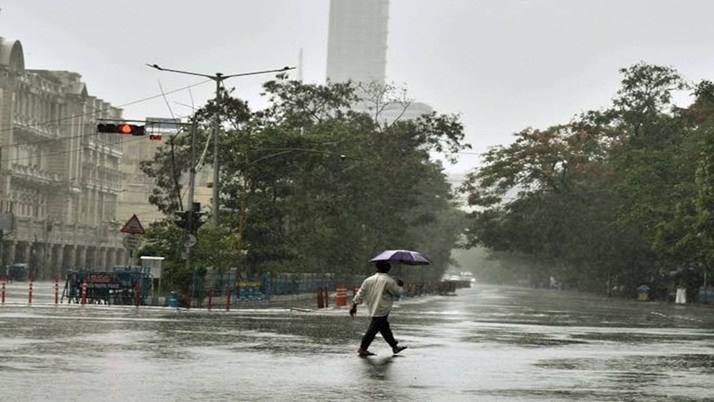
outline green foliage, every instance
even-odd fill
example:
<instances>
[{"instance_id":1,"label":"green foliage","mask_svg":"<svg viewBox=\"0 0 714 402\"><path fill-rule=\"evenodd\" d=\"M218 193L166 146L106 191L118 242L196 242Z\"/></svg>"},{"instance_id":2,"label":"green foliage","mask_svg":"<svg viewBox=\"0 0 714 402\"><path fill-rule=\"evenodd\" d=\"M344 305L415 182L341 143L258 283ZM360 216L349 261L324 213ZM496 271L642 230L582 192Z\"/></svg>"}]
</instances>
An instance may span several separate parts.
<instances>
[{"instance_id":1,"label":"green foliage","mask_svg":"<svg viewBox=\"0 0 714 402\"><path fill-rule=\"evenodd\" d=\"M705 80L694 88L695 102L686 110L672 105L673 93L691 87L674 69L641 63L622 70L622 85L609 109L586 112L566 124L550 127L544 130L526 129L518 133L513 144L494 148L484 155L484 166L472 171L463 187L471 205L479 207L472 215L468 244L482 246L500 254L526 256L532 260L528 273L531 279L554 275L571 287L610 293L614 289L633 290L644 282L654 286L667 281L667 273L678 266L694 266L706 272L712 265L712 235L709 215L714 202L711 161L714 107L714 85Z\"/></svg>"},{"instance_id":2,"label":"green foliage","mask_svg":"<svg viewBox=\"0 0 714 402\"><path fill-rule=\"evenodd\" d=\"M426 270L416 268L410 272L421 279L438 278L450 262L450 251L456 243L463 226L451 189L440 165L431 160L430 152L439 152L451 157L469 146L463 145L463 128L457 117L433 113L410 120L386 121L380 114L380 108L363 107L371 102L393 104L393 87L380 88L378 98L359 99L354 84L311 85L279 77L264 85L264 95L269 104L264 110L252 110L243 102L222 92L219 102L212 102L193 116L199 127L196 140L198 149L207 149L205 161L212 161L212 147L206 147L216 110L220 112L222 124L218 137L221 163L220 226L204 225L198 233L199 242L193 249L192 262L199 268L222 270L237 268L248 273L273 272L364 273L369 258L384 248L406 248L419 250L432 257L436 265ZM182 189L178 179L188 171L189 144L185 136L179 135L158 152L155 160L143 166L143 170L157 181L158 187L151 199L164 213L180 209ZM171 254L171 266L180 269L182 263L169 246L160 250ZM156 240L175 234L157 229Z\"/></svg>"},{"instance_id":3,"label":"green foliage","mask_svg":"<svg viewBox=\"0 0 714 402\"><path fill-rule=\"evenodd\" d=\"M183 232L173 224L173 222L169 219L150 224L144 236L145 241L143 246L139 251L139 256L157 256L165 258L162 264L162 289L187 289L189 281L185 277L185 265L182 258L183 246L185 239Z\"/></svg>"}]
</instances>

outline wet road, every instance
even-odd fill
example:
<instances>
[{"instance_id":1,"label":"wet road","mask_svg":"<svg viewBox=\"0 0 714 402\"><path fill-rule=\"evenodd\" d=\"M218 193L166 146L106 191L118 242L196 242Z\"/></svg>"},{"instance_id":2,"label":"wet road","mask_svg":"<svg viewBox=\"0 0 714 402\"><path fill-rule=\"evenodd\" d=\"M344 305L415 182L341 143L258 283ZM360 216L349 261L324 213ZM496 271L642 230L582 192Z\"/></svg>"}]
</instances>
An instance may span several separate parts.
<instances>
[{"instance_id":1,"label":"wet road","mask_svg":"<svg viewBox=\"0 0 714 402\"><path fill-rule=\"evenodd\" d=\"M45 284L37 294L51 293L28 308L26 297L17 295L0 308L0 401L70 400L75 401L261 401L266 400L527 401L714 401L714 307L614 300L558 291L482 286L459 290L457 296L419 298L398 302L390 320L397 339L409 347L402 356L391 357L388 346L378 337L371 349L379 355L362 360L354 354L367 321L363 307L355 320L343 309L307 310L283 308L251 309L206 312L201 310L179 311L162 308L131 308L96 306L53 306L52 286Z\"/></svg>"}]
</instances>

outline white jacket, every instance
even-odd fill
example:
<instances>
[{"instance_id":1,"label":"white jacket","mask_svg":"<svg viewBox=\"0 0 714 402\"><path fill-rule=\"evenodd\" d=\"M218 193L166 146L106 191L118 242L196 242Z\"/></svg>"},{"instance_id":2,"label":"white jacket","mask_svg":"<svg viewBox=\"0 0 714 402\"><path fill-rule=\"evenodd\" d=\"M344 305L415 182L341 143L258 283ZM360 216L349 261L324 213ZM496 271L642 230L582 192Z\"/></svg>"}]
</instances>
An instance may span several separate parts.
<instances>
[{"instance_id":1,"label":"white jacket","mask_svg":"<svg viewBox=\"0 0 714 402\"><path fill-rule=\"evenodd\" d=\"M393 298L400 295L403 291L403 288L399 286L395 280L387 274L378 272L364 280L359 290L352 301L356 304L367 303L370 318L371 317L382 317L389 314L393 305Z\"/></svg>"}]
</instances>

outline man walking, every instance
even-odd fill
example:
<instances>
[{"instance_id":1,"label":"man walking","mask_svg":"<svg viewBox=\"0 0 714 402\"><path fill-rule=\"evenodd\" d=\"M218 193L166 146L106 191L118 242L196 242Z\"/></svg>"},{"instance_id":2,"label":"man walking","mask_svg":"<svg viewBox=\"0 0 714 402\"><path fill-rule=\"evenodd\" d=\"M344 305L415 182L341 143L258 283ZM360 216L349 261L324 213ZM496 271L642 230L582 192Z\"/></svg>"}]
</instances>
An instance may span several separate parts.
<instances>
[{"instance_id":1,"label":"man walking","mask_svg":"<svg viewBox=\"0 0 714 402\"><path fill-rule=\"evenodd\" d=\"M377 273L365 279L354 298L349 313L353 318L356 314L358 304L366 303L371 320L368 328L362 338L360 347L357 354L362 357L370 356L375 354L367 350L378 332L381 334L384 340L391 346L393 354L397 354L408 347L399 346L393 335L387 318L393 306L393 298L403 292L403 284L401 280L396 281L388 275L391 265L385 261L377 261L376 266Z\"/></svg>"}]
</instances>

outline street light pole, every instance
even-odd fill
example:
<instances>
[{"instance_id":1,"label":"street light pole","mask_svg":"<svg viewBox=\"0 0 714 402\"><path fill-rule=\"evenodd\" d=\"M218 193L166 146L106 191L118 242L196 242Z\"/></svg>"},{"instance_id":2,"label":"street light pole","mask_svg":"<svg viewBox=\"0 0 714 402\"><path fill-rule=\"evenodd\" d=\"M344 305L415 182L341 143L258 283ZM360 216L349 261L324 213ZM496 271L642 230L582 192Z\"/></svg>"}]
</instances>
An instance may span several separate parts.
<instances>
[{"instance_id":1,"label":"street light pole","mask_svg":"<svg viewBox=\"0 0 714 402\"><path fill-rule=\"evenodd\" d=\"M220 86L222 81L216 79L216 96L215 105L216 109L214 114L213 137L214 142L213 177L212 197L213 203L213 215L212 219L214 227L219 225L219 195L220 194L219 187L219 145L218 136L220 124L220 110L219 106ZM218 72L215 76L221 76Z\"/></svg>"},{"instance_id":2,"label":"street light pole","mask_svg":"<svg viewBox=\"0 0 714 402\"><path fill-rule=\"evenodd\" d=\"M219 107L220 97L220 90L222 82L227 79L233 77L273 73L288 71L296 68L294 67L284 67L280 69L258 71L252 72L224 75L221 73L216 73L212 75L180 70L169 69L161 67L156 64L145 64L148 66L157 70L189 75L198 76L211 79L216 82L216 91L215 96L216 110L214 116L213 138L214 144L213 175L213 198L212 202L213 212L213 223L216 227L219 223L219 196L220 192L219 183L219 152L218 135L220 123L220 111Z\"/></svg>"},{"instance_id":3,"label":"street light pole","mask_svg":"<svg viewBox=\"0 0 714 402\"><path fill-rule=\"evenodd\" d=\"M196 156L195 143L197 131L197 122L195 116L191 120L190 130L191 151L190 162L191 164L189 170L189 191L187 204L189 209L193 209L195 186L196 164Z\"/></svg>"}]
</instances>

